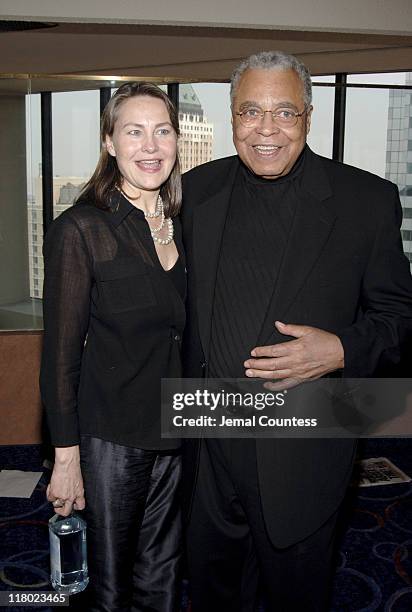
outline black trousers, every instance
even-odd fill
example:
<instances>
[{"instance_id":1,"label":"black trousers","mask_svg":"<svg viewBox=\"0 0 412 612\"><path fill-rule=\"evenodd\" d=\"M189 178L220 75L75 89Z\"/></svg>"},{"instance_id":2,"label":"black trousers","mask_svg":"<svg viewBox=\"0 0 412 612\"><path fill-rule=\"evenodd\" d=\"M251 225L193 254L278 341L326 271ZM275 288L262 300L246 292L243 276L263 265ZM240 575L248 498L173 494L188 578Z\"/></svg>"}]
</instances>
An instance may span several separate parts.
<instances>
[{"instance_id":1,"label":"black trousers","mask_svg":"<svg viewBox=\"0 0 412 612\"><path fill-rule=\"evenodd\" d=\"M191 612L251 612L257 609L259 586L262 590L266 612L322 612L328 610L330 584L333 571L333 546L337 512L332 516L321 528L305 540L285 549L276 549L268 538L261 507L256 460L256 445L254 440L244 439L226 440L202 439L199 472L187 537L188 567L193 607Z\"/></svg>"},{"instance_id":2,"label":"black trousers","mask_svg":"<svg viewBox=\"0 0 412 612\"><path fill-rule=\"evenodd\" d=\"M70 609L92 612L172 612L178 609L181 548L181 518L178 491L181 468L181 455L173 451L164 452L143 450L124 446L92 437L82 436L80 446L81 466L85 489L86 507L82 514L87 522L87 533L89 584L84 593L70 597Z\"/></svg>"}]
</instances>

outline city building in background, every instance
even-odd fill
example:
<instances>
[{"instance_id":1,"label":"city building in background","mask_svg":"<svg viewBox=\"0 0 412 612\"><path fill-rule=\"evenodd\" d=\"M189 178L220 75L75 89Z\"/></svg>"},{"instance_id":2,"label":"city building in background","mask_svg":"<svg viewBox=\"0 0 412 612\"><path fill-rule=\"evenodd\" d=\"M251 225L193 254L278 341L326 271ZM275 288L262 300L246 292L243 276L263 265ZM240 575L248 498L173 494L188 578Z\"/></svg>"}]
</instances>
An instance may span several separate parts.
<instances>
[{"instance_id":1,"label":"city building in background","mask_svg":"<svg viewBox=\"0 0 412 612\"><path fill-rule=\"evenodd\" d=\"M36 199L34 194L28 194L28 243L29 265L30 293L30 297L35 298L42 298L42 289L44 274L44 270L42 253L43 237L43 224L42 199L41 186L40 188L40 199Z\"/></svg>"},{"instance_id":2,"label":"city building in background","mask_svg":"<svg viewBox=\"0 0 412 612\"><path fill-rule=\"evenodd\" d=\"M42 172L40 163L39 168L39 176L35 177L34 182L34 194L28 194L28 236L30 291L30 296L34 298L41 298L44 278L44 270L42 253L43 239L42 186ZM85 183L84 177L54 177L53 182L53 209L55 218L64 210L72 205L83 187Z\"/></svg>"},{"instance_id":3,"label":"city building in background","mask_svg":"<svg viewBox=\"0 0 412 612\"><path fill-rule=\"evenodd\" d=\"M412 265L412 92L408 90L397 89L389 91L388 125L387 134L386 169L385 177L398 185L403 211L402 235L404 250ZM405 85L412 85L412 73L406 73Z\"/></svg>"},{"instance_id":4,"label":"city building in background","mask_svg":"<svg viewBox=\"0 0 412 612\"><path fill-rule=\"evenodd\" d=\"M183 84L179 86L179 122L181 134L179 140L179 151L182 173L198 165L206 162L212 160L213 152L213 124L208 122L199 99L191 84Z\"/></svg>"}]
</instances>

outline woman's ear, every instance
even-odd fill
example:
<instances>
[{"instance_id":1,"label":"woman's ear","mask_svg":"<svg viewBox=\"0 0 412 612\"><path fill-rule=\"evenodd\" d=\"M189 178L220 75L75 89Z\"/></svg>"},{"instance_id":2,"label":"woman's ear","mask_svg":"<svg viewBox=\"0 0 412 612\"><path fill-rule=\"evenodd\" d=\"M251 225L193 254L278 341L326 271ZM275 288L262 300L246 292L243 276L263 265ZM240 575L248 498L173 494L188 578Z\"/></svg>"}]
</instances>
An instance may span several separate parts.
<instances>
[{"instance_id":1,"label":"woman's ear","mask_svg":"<svg viewBox=\"0 0 412 612\"><path fill-rule=\"evenodd\" d=\"M108 152L111 156L116 157L116 153L113 142L109 135L106 135L105 140L105 145Z\"/></svg>"}]
</instances>

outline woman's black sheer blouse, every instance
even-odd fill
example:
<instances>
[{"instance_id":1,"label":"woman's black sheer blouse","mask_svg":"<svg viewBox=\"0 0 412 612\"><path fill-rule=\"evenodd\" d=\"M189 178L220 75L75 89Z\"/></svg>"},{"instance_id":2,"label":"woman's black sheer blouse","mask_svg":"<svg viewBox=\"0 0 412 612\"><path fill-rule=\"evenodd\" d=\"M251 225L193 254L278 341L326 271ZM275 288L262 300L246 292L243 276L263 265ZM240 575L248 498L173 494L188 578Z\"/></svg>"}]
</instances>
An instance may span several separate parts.
<instances>
[{"instance_id":1,"label":"woman's black sheer blouse","mask_svg":"<svg viewBox=\"0 0 412 612\"><path fill-rule=\"evenodd\" d=\"M161 378L181 377L180 346L185 320L184 300L185 270L179 221L174 219L175 239L180 258L172 272L165 271L159 262L149 228L142 212L121 196L114 212L101 210L89 203L82 202L65 211L55 220L47 233L44 246L45 279L43 301L45 330L40 380L42 397L45 406L52 442L56 446L78 445L81 434L90 435L122 444L147 449L169 449L179 447L179 440L160 438L160 396Z\"/></svg>"}]
</instances>

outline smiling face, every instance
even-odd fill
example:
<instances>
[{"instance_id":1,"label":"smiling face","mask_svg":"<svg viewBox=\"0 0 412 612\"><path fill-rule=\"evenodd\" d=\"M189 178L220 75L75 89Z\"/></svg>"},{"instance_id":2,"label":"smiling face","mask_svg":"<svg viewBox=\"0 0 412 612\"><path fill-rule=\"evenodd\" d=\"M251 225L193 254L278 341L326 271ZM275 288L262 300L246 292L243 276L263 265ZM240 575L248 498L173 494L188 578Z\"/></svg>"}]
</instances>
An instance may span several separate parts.
<instances>
[{"instance_id":1,"label":"smiling face","mask_svg":"<svg viewBox=\"0 0 412 612\"><path fill-rule=\"evenodd\" d=\"M122 189L132 197L138 197L144 193L157 194L161 186L168 178L175 163L177 152L177 136L172 126L166 106L161 99L145 95L141 96L137 95L126 100L120 105L112 136L106 135L106 147L109 154L116 158L117 164L122 177Z\"/></svg>"},{"instance_id":2,"label":"smiling face","mask_svg":"<svg viewBox=\"0 0 412 612\"><path fill-rule=\"evenodd\" d=\"M249 106L257 106L264 110L288 109L301 113L304 108L303 84L294 70L249 69L244 72L239 81L234 97L232 122L233 126L233 141L239 156L244 163L252 172L261 177L269 179L275 179L288 174L305 146L307 136L310 126L311 107L298 119L296 125L291 128L279 128L273 120L270 113L265 113L263 119L253 127L245 127L235 113L243 110Z\"/></svg>"}]
</instances>

